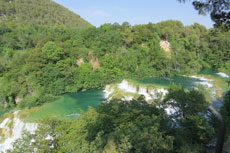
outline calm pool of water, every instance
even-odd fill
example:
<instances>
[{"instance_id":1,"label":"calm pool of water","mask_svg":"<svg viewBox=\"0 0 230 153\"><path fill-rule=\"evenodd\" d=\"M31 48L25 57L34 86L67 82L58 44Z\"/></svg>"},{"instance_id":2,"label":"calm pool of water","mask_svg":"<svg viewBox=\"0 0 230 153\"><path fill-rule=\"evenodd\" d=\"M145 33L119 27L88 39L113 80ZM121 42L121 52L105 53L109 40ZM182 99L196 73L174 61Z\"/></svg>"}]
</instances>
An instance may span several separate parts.
<instances>
[{"instance_id":1,"label":"calm pool of water","mask_svg":"<svg viewBox=\"0 0 230 153\"><path fill-rule=\"evenodd\" d=\"M33 112L32 111L26 121L30 121L46 117L55 117L71 119L83 112L87 111L88 107L97 107L104 99L104 95L102 90L87 90L89 91L84 91L77 93L71 93L62 95L59 99L53 102L47 103L38 108Z\"/></svg>"}]
</instances>

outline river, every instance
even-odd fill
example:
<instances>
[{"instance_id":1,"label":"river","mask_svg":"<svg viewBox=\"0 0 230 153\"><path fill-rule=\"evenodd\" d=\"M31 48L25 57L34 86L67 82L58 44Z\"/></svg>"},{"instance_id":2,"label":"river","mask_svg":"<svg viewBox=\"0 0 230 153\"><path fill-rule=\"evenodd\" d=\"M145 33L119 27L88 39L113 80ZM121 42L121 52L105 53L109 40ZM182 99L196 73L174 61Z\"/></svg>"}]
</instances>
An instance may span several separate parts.
<instances>
[{"instance_id":1,"label":"river","mask_svg":"<svg viewBox=\"0 0 230 153\"><path fill-rule=\"evenodd\" d=\"M92 90L84 91L76 93L69 93L61 95L59 97L56 101L44 104L44 105L30 109L31 110L26 109L19 112L14 110L7 114L11 109L0 110L0 113L2 120L0 123L0 130L2 131L0 135L0 139L2 143L0 143L0 151L4 151L11 147L10 143L20 136L23 129L31 130L32 133L37 127L36 121L41 118L52 117L64 118L72 120L77 116L83 112L87 111L88 107L97 107L101 102L107 98L111 98L115 96L126 99L126 100L130 100L141 94L145 96L147 100L151 100L151 92L153 95L156 91L164 93L163 95L167 94L167 88L173 83L180 85L189 90L190 89L197 86L199 84L205 85L214 95L215 100L213 99L215 106L220 107L221 101L221 97L225 91L229 90L228 86L226 82L226 75L212 70L203 70L198 74L191 76L176 76L165 78L154 77L142 80L124 80L120 83L117 83L106 86L106 90ZM20 114L26 114L24 118L19 118ZM13 129L15 131L9 131L9 129ZM14 127L21 127L19 129ZM5 116L2 114L6 113Z\"/></svg>"}]
</instances>

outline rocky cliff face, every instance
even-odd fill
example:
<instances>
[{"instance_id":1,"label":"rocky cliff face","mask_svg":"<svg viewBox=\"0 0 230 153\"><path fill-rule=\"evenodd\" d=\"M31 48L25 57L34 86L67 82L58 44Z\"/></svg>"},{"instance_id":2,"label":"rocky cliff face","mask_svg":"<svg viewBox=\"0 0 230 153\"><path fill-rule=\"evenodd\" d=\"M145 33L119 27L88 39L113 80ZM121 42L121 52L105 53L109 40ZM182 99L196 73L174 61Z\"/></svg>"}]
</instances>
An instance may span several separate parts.
<instances>
[{"instance_id":1,"label":"rocky cliff face","mask_svg":"<svg viewBox=\"0 0 230 153\"><path fill-rule=\"evenodd\" d=\"M160 42L160 46L166 53L166 55L169 59L171 56L171 47L170 43L166 40L161 40Z\"/></svg>"}]
</instances>

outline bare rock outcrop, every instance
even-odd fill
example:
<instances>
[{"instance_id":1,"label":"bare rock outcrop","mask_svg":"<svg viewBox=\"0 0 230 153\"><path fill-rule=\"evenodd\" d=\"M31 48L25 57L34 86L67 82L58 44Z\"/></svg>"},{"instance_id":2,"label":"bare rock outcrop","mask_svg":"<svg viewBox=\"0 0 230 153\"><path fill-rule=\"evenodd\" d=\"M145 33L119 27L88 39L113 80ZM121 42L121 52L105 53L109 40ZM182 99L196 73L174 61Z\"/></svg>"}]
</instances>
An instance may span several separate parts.
<instances>
[{"instance_id":1,"label":"bare rock outcrop","mask_svg":"<svg viewBox=\"0 0 230 153\"><path fill-rule=\"evenodd\" d=\"M171 47L170 43L166 40L161 40L160 42L160 46L166 53L166 55L169 59L171 56Z\"/></svg>"}]
</instances>

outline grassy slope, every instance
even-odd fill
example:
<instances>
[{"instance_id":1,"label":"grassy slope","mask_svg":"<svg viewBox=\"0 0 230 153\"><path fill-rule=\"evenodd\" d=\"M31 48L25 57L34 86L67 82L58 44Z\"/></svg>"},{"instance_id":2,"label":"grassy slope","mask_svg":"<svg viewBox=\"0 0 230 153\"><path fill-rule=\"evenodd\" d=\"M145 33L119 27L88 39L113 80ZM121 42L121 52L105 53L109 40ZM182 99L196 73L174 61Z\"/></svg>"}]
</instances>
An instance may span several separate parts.
<instances>
[{"instance_id":1,"label":"grassy slope","mask_svg":"<svg viewBox=\"0 0 230 153\"><path fill-rule=\"evenodd\" d=\"M72 12L66 8L50 0L1 0L0 5L0 21L8 20L15 21L18 23L24 24L33 23L37 23L43 25L63 25L71 27L87 27L92 25L83 19L78 15Z\"/></svg>"}]
</instances>

